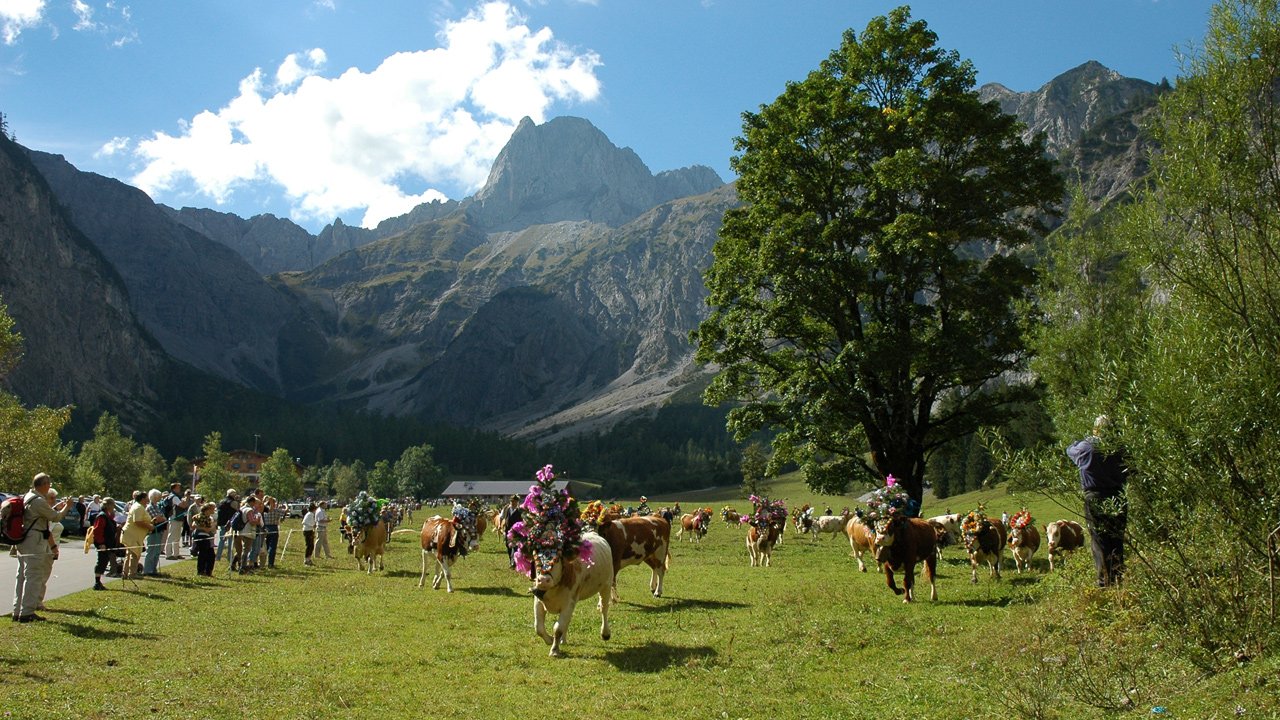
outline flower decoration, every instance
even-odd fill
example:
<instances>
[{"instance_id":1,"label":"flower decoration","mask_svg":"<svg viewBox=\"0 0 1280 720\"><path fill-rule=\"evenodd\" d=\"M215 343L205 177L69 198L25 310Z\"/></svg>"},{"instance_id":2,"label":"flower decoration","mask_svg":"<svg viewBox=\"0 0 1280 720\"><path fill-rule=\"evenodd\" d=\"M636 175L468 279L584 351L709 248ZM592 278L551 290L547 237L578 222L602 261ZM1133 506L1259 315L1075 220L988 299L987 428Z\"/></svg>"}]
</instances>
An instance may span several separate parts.
<instances>
[{"instance_id":1,"label":"flower decoration","mask_svg":"<svg viewBox=\"0 0 1280 720\"><path fill-rule=\"evenodd\" d=\"M460 554L466 556L470 542L469 538L475 538L477 535L476 513L469 508L456 503L453 508L452 512L456 525L464 529L467 540L460 544Z\"/></svg>"},{"instance_id":2,"label":"flower decoration","mask_svg":"<svg viewBox=\"0 0 1280 720\"><path fill-rule=\"evenodd\" d=\"M552 485L555 478L552 465L548 464L536 473L536 481L522 503L525 519L514 524L507 533L508 540L515 546L516 569L532 577L535 568L549 569L557 559L578 557L590 565L591 560L590 545L583 542L582 535L585 526L576 501L566 489L556 491Z\"/></svg>"},{"instance_id":3,"label":"flower decoration","mask_svg":"<svg viewBox=\"0 0 1280 720\"><path fill-rule=\"evenodd\" d=\"M969 512L961 521L961 528L964 535L969 536L973 536L977 534L987 527L991 525L991 520L987 517L984 504L980 504L975 510Z\"/></svg>"},{"instance_id":4,"label":"flower decoration","mask_svg":"<svg viewBox=\"0 0 1280 720\"><path fill-rule=\"evenodd\" d=\"M1010 520L1010 527L1013 528L1021 529L1033 524L1034 520L1029 511L1024 508L1013 515Z\"/></svg>"},{"instance_id":5,"label":"flower decoration","mask_svg":"<svg viewBox=\"0 0 1280 720\"><path fill-rule=\"evenodd\" d=\"M600 500L593 500L582 511L581 516L585 525L595 529L624 515L624 509L620 504L604 505Z\"/></svg>"},{"instance_id":6,"label":"flower decoration","mask_svg":"<svg viewBox=\"0 0 1280 720\"><path fill-rule=\"evenodd\" d=\"M772 525L780 525L785 524L787 517L785 502L780 500L772 501L766 497L762 498L753 494L749 498L753 506L752 511L748 514L744 514L739 517L739 522L760 528Z\"/></svg>"},{"instance_id":7,"label":"flower decoration","mask_svg":"<svg viewBox=\"0 0 1280 720\"><path fill-rule=\"evenodd\" d=\"M873 527L879 522L900 514L910 517L918 516L919 509L919 503L898 487L898 480L890 474L886 478L886 485L873 491L867 502L866 511L859 510L854 513L864 524Z\"/></svg>"},{"instance_id":8,"label":"flower decoration","mask_svg":"<svg viewBox=\"0 0 1280 720\"><path fill-rule=\"evenodd\" d=\"M379 519L379 512L377 504L374 499L369 497L366 491L360 491L357 496L345 509L348 524L355 530L368 526L375 525Z\"/></svg>"}]
</instances>

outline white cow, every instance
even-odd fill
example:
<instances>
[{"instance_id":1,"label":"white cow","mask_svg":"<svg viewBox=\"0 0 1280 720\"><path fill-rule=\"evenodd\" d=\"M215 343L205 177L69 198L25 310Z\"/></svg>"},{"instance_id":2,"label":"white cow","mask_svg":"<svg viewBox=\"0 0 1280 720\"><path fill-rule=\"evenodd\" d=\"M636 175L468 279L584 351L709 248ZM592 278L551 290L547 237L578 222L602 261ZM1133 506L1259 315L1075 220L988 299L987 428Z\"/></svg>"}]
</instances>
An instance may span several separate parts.
<instances>
[{"instance_id":1,"label":"white cow","mask_svg":"<svg viewBox=\"0 0 1280 720\"><path fill-rule=\"evenodd\" d=\"M1065 552L1081 548L1084 544L1084 531L1079 523L1069 520L1059 520L1046 524L1045 533L1050 571L1055 570L1055 558L1065 562Z\"/></svg>"},{"instance_id":2,"label":"white cow","mask_svg":"<svg viewBox=\"0 0 1280 720\"><path fill-rule=\"evenodd\" d=\"M590 562L585 561L580 557L567 561L559 557L548 566L542 566L539 561L532 590L534 595L535 631L550 647L550 656L559 658L562 654L560 648L565 639L576 603L593 595L599 595L598 606L602 615L601 638L607 641L610 637L608 614L610 591L614 577L612 551L607 541L598 534L589 532L583 534L583 544L590 548ZM554 626L554 635L546 633L545 623L548 612L559 614Z\"/></svg>"},{"instance_id":3,"label":"white cow","mask_svg":"<svg viewBox=\"0 0 1280 720\"><path fill-rule=\"evenodd\" d=\"M837 515L822 515L812 520L809 528L809 532L815 541L820 534L826 533L836 536L843 534L846 526L847 516Z\"/></svg>"},{"instance_id":4,"label":"white cow","mask_svg":"<svg viewBox=\"0 0 1280 720\"><path fill-rule=\"evenodd\" d=\"M944 533L939 539L937 546L937 555L940 560L943 547L961 544L961 523L962 515L958 513L949 513L928 518L928 522L935 523L943 528Z\"/></svg>"}]
</instances>

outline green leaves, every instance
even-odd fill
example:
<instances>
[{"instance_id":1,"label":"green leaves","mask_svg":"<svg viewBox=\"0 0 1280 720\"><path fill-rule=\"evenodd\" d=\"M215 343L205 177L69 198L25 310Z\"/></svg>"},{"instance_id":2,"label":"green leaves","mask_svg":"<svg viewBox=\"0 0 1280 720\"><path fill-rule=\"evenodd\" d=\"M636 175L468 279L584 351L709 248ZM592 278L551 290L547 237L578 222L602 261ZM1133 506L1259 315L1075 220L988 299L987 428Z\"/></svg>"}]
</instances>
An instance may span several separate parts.
<instances>
[{"instance_id":1,"label":"green leaves","mask_svg":"<svg viewBox=\"0 0 1280 720\"><path fill-rule=\"evenodd\" d=\"M1000 417L1002 405L1019 394L978 392L994 378L1022 367L1021 314L1033 276L1017 259L994 251L1015 249L1035 235L1034 213L1047 212L1062 190L1039 144L1022 142L1015 121L976 99L973 68L952 52L935 47L936 36L901 8L871 22L861 34L846 31L841 46L803 81L789 83L775 102L745 116L733 164L743 205L727 213L706 279L713 312L694 335L700 361L720 364L722 371L705 394L707 402L740 401L728 420L739 437L765 426L777 427L776 458L804 465L810 481L830 490L842 488L856 475L895 474L918 499L928 450ZM933 413L943 398L951 399L942 418Z\"/></svg>"}]
</instances>

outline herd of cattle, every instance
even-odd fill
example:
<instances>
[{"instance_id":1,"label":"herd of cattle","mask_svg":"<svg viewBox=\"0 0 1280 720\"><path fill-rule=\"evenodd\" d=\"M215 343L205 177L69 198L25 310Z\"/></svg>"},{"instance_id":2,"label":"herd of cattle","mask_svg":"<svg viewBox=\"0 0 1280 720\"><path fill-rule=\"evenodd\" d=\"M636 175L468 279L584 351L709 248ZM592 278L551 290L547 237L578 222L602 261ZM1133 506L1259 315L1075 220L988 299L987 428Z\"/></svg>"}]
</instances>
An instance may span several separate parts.
<instances>
[{"instance_id":1,"label":"herd of cattle","mask_svg":"<svg viewBox=\"0 0 1280 720\"><path fill-rule=\"evenodd\" d=\"M914 600L915 566L923 564L931 600L936 600L935 569L945 547L962 544L970 562L972 582L977 583L979 566L988 565L992 577L999 579L1006 546L1010 551L1017 571L1022 573L1041 546L1041 535L1036 526L1008 527L998 519L979 517L976 521L954 513L924 519L897 515L871 522L847 511L837 515L792 514L790 520L795 529L816 539L823 534L846 535L859 570L866 573L866 555L885 576L887 586L907 602ZM622 568L643 563L651 569L650 590L656 598L662 595L665 573L670 564L671 528L677 526L676 538L700 542L708 532L712 516L710 507L674 518L670 512L624 518L615 513L605 517L583 539L590 549L584 556L538 568L532 576L536 631L551 647L551 656L558 656L577 601L598 595L602 639L609 639L608 606L618 601L617 574ZM434 516L425 521L420 533L422 567L418 587L424 586L429 562L434 564L433 590L444 582L448 592L453 592L451 566L477 546L488 525L501 536L505 532L500 513L476 514L471 521ZM372 572L375 559L382 570L382 555L394 525L386 520L349 536L349 551L357 558L360 568ZM1067 552L1084 547L1084 529L1072 520L1059 520L1043 526L1051 572ZM783 544L786 520L763 526L749 525L745 541L751 566L770 566L773 547ZM741 517L734 508L725 507L720 514L727 526L738 527ZM544 623L549 612L558 615L551 634ZM895 573L902 575L902 588L895 584Z\"/></svg>"}]
</instances>

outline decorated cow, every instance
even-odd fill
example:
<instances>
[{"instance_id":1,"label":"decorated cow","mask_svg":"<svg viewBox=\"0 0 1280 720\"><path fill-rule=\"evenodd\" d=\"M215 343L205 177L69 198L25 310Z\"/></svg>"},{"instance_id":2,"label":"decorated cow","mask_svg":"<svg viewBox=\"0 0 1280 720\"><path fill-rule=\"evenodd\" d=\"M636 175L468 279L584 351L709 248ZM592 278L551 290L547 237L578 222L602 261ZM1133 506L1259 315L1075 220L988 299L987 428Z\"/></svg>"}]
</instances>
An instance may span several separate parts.
<instances>
[{"instance_id":1,"label":"decorated cow","mask_svg":"<svg viewBox=\"0 0 1280 720\"><path fill-rule=\"evenodd\" d=\"M971 582L978 583L977 572L981 563L987 563L991 570L991 576L996 579L1000 579L1000 570L1007 533L1004 524L998 520L992 520L987 517L983 506L967 514L962 522L962 532L963 542L970 559L972 571Z\"/></svg>"},{"instance_id":2,"label":"decorated cow","mask_svg":"<svg viewBox=\"0 0 1280 720\"><path fill-rule=\"evenodd\" d=\"M1021 573L1024 568L1030 569L1032 557L1039 547L1041 539L1039 532L1030 513L1026 510L1022 509L1010 518L1007 544L1011 551L1017 572Z\"/></svg>"}]
</instances>

